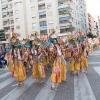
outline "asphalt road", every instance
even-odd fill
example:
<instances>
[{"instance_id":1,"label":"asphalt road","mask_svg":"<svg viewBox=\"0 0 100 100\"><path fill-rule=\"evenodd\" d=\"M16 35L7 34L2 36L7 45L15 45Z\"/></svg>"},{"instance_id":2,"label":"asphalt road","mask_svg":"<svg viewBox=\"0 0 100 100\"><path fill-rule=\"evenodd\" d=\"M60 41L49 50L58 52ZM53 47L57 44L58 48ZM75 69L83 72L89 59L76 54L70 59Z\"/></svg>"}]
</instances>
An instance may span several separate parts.
<instances>
[{"instance_id":1,"label":"asphalt road","mask_svg":"<svg viewBox=\"0 0 100 100\"><path fill-rule=\"evenodd\" d=\"M98 49L90 53L88 60L89 64L89 73L87 74L84 73L84 70L78 77L76 74L72 75L71 76L68 70L67 77L67 81L57 85L57 90L51 90L51 86L50 77L51 71L46 71L46 76L47 74L46 81L46 82L44 86L39 83L40 84L35 84L35 79L34 81L31 77L31 71L28 73L27 78L24 83L24 85L20 87L15 85L17 84L17 83L14 78L11 77L11 72L10 74L6 68L0 69L0 100L100 100L100 48L98 48Z\"/></svg>"}]
</instances>

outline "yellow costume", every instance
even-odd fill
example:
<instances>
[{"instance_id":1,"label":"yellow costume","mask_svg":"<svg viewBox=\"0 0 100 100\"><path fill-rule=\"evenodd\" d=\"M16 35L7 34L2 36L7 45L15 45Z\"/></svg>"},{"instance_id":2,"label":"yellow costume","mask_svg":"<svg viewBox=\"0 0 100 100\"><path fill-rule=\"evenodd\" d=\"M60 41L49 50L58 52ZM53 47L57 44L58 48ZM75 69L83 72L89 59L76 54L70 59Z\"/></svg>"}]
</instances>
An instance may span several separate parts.
<instances>
[{"instance_id":1,"label":"yellow costume","mask_svg":"<svg viewBox=\"0 0 100 100\"><path fill-rule=\"evenodd\" d=\"M82 53L81 58L81 67L84 68L88 68L88 61L86 57L85 55L84 57L84 53Z\"/></svg>"},{"instance_id":2,"label":"yellow costume","mask_svg":"<svg viewBox=\"0 0 100 100\"><path fill-rule=\"evenodd\" d=\"M73 72L75 69L74 65L75 67L75 61L73 57L72 57L70 62L69 63L69 70Z\"/></svg>"},{"instance_id":3,"label":"yellow costume","mask_svg":"<svg viewBox=\"0 0 100 100\"><path fill-rule=\"evenodd\" d=\"M32 78L36 78L34 79L40 78L44 79L46 77L44 68L43 63L43 53L42 52L38 52L38 54L35 61L34 61L33 65ZM39 57L39 58L38 59L38 57Z\"/></svg>"},{"instance_id":4,"label":"yellow costume","mask_svg":"<svg viewBox=\"0 0 100 100\"><path fill-rule=\"evenodd\" d=\"M18 81L24 81L26 79L26 75L25 68L23 65L22 61L19 60L17 65L17 63L16 62L14 69L14 78Z\"/></svg>"},{"instance_id":5,"label":"yellow costume","mask_svg":"<svg viewBox=\"0 0 100 100\"><path fill-rule=\"evenodd\" d=\"M14 67L13 62L13 60L10 53L7 53L7 56L8 64L7 64L9 72L12 72Z\"/></svg>"},{"instance_id":6,"label":"yellow costume","mask_svg":"<svg viewBox=\"0 0 100 100\"><path fill-rule=\"evenodd\" d=\"M62 60L61 58L56 58L54 61L52 69L51 80L51 82L58 83L66 80L66 74L67 68L66 70L66 65ZM58 72L54 71L57 70L58 70Z\"/></svg>"}]
</instances>

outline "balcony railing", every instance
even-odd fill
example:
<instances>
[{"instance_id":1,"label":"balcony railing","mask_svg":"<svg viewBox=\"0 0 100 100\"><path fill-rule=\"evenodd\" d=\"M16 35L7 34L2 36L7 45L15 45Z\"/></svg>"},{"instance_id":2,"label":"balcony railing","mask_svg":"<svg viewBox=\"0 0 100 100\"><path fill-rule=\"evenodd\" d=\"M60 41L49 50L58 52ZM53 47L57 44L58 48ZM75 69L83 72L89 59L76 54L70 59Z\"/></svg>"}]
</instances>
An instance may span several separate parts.
<instances>
[{"instance_id":1,"label":"balcony railing","mask_svg":"<svg viewBox=\"0 0 100 100\"><path fill-rule=\"evenodd\" d=\"M70 16L71 13L67 11L61 11L60 10L59 15L65 15L69 14Z\"/></svg>"},{"instance_id":2,"label":"balcony railing","mask_svg":"<svg viewBox=\"0 0 100 100\"><path fill-rule=\"evenodd\" d=\"M40 5L39 10L44 10L45 8L45 6L41 6Z\"/></svg>"},{"instance_id":3,"label":"balcony railing","mask_svg":"<svg viewBox=\"0 0 100 100\"><path fill-rule=\"evenodd\" d=\"M38 17L41 18L39 19L46 18L46 15L43 15Z\"/></svg>"}]
</instances>

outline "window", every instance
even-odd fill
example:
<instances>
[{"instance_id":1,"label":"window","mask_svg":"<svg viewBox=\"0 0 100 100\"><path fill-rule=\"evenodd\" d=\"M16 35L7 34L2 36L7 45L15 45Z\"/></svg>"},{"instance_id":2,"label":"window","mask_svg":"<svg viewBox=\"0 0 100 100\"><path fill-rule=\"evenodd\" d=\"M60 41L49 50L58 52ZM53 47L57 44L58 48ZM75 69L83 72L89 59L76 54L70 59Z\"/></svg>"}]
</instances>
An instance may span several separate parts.
<instances>
[{"instance_id":1,"label":"window","mask_svg":"<svg viewBox=\"0 0 100 100\"><path fill-rule=\"evenodd\" d=\"M15 14L19 14L19 10L15 10Z\"/></svg>"},{"instance_id":2,"label":"window","mask_svg":"<svg viewBox=\"0 0 100 100\"><path fill-rule=\"evenodd\" d=\"M40 26L47 26L47 22L46 21L42 21L41 23L40 21Z\"/></svg>"},{"instance_id":3,"label":"window","mask_svg":"<svg viewBox=\"0 0 100 100\"><path fill-rule=\"evenodd\" d=\"M16 22L19 22L19 18L16 18Z\"/></svg>"},{"instance_id":4,"label":"window","mask_svg":"<svg viewBox=\"0 0 100 100\"><path fill-rule=\"evenodd\" d=\"M16 29L20 29L20 26L16 26Z\"/></svg>"},{"instance_id":5,"label":"window","mask_svg":"<svg viewBox=\"0 0 100 100\"><path fill-rule=\"evenodd\" d=\"M32 28L36 27L36 23L32 23Z\"/></svg>"}]
</instances>

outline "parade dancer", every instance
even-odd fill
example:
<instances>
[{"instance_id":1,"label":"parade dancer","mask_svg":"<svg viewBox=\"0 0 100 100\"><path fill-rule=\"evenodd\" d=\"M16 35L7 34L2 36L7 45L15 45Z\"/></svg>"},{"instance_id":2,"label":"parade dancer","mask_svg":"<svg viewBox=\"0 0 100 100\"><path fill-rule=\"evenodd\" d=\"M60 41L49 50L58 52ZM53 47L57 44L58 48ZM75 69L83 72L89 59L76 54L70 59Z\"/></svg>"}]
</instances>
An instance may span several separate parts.
<instances>
[{"instance_id":1,"label":"parade dancer","mask_svg":"<svg viewBox=\"0 0 100 100\"><path fill-rule=\"evenodd\" d=\"M84 46L83 44L82 48L81 61L81 67L86 69L85 73L88 73L88 63L87 56L86 51L87 53L86 48L85 44Z\"/></svg>"},{"instance_id":2,"label":"parade dancer","mask_svg":"<svg viewBox=\"0 0 100 100\"><path fill-rule=\"evenodd\" d=\"M33 65L32 78L35 79L36 79L36 85L38 83L38 79L41 78L42 80L42 82L40 83L44 84L45 83L45 79L46 77L44 68L43 63L43 56L44 54L40 47L37 47L36 51L37 49L37 54L35 55L33 56L34 59L34 56L35 56L35 61L34 61Z\"/></svg>"},{"instance_id":3,"label":"parade dancer","mask_svg":"<svg viewBox=\"0 0 100 100\"><path fill-rule=\"evenodd\" d=\"M51 89L54 89L52 90L56 89L55 84L55 83L59 83L66 80L66 70L67 72L66 68L66 64L62 61L62 57L60 56L62 56L61 52L61 48L60 47L57 43L57 41L58 40L54 39L54 55L53 53L54 62L52 68L51 81L52 82Z\"/></svg>"},{"instance_id":4,"label":"parade dancer","mask_svg":"<svg viewBox=\"0 0 100 100\"><path fill-rule=\"evenodd\" d=\"M18 85L22 85L24 80L26 79L26 75L25 68L22 61L21 57L18 57L18 59L15 58L14 63L14 77L17 82L18 80Z\"/></svg>"}]
</instances>

